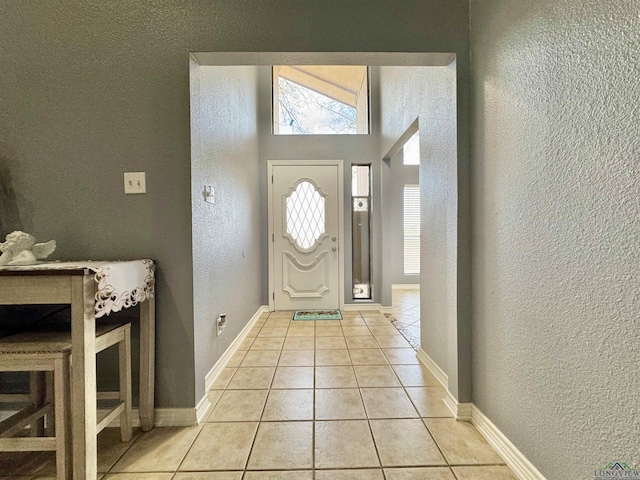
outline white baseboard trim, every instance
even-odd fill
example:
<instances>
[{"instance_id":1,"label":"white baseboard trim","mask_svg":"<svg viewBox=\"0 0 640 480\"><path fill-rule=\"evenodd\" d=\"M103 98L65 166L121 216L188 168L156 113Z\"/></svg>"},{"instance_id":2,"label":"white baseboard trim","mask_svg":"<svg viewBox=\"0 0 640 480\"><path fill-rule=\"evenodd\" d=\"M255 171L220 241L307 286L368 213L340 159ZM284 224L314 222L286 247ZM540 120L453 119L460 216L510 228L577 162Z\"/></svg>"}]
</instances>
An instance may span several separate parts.
<instances>
[{"instance_id":1,"label":"white baseboard trim","mask_svg":"<svg viewBox=\"0 0 640 480\"><path fill-rule=\"evenodd\" d=\"M444 402L457 420L462 421L470 421L504 460L520 480L547 480L535 467L491 421L472 403L459 403L448 390L448 378L446 374L423 349L418 349L417 358L438 380L447 391Z\"/></svg>"},{"instance_id":2,"label":"white baseboard trim","mask_svg":"<svg viewBox=\"0 0 640 480\"><path fill-rule=\"evenodd\" d=\"M174 408L172 409L155 409L154 426L160 427L171 426L192 426L197 425L196 408Z\"/></svg>"},{"instance_id":3,"label":"white baseboard trim","mask_svg":"<svg viewBox=\"0 0 640 480\"><path fill-rule=\"evenodd\" d=\"M213 406L208 397L207 393L206 391L204 395L201 399L196 406L195 410L196 416L196 425L197 425L204 421L208 416Z\"/></svg>"},{"instance_id":4,"label":"white baseboard trim","mask_svg":"<svg viewBox=\"0 0 640 480\"><path fill-rule=\"evenodd\" d=\"M417 352L417 358L436 378L445 389L448 389L448 376L421 347Z\"/></svg>"},{"instance_id":5,"label":"white baseboard trim","mask_svg":"<svg viewBox=\"0 0 640 480\"><path fill-rule=\"evenodd\" d=\"M392 284L391 288L393 289L391 290L418 290L420 289L420 285L419 283L417 284Z\"/></svg>"},{"instance_id":6,"label":"white baseboard trim","mask_svg":"<svg viewBox=\"0 0 640 480\"><path fill-rule=\"evenodd\" d=\"M446 395L443 401L456 419L460 421L471 421L471 403L459 403L455 398L448 390L448 376L423 349L419 349L417 353L418 360L430 371L443 387L447 390Z\"/></svg>"},{"instance_id":7,"label":"white baseboard trim","mask_svg":"<svg viewBox=\"0 0 640 480\"><path fill-rule=\"evenodd\" d=\"M205 398L207 397L207 393L215 381L222 371L233 354L237 351L239 346L256 323L262 314L269 312L269 307L263 304L253 315L235 339L227 349L220 357L216 363L204 377L204 396L198 404L205 402Z\"/></svg>"},{"instance_id":8,"label":"white baseboard trim","mask_svg":"<svg viewBox=\"0 0 640 480\"><path fill-rule=\"evenodd\" d=\"M472 403L459 403L455 398L451 392L447 391L444 401L445 404L453 414L455 419L459 421L471 421L472 417Z\"/></svg>"},{"instance_id":9,"label":"white baseboard trim","mask_svg":"<svg viewBox=\"0 0 640 480\"><path fill-rule=\"evenodd\" d=\"M189 426L198 425L197 421L196 408L156 408L154 416L154 427ZM132 426L136 428L141 426L140 418L138 408L132 409ZM118 428L120 425L118 416L114 420L109 423L108 427ZM109 410L98 409L98 419L107 414Z\"/></svg>"},{"instance_id":10,"label":"white baseboard trim","mask_svg":"<svg viewBox=\"0 0 640 480\"><path fill-rule=\"evenodd\" d=\"M197 425L203 421L209 414L212 407L211 403L208 398L207 393L216 378L224 368L230 358L235 352L248 333L263 313L268 312L268 306L261 306L228 348L205 377L205 393L198 403L195 408L173 408L167 409L155 408L154 427L185 426L192 426ZM139 427L141 423L138 409L133 409L132 414L132 421L133 427ZM109 427L119 427L119 419L115 418L109 425ZM107 413L106 410L103 415Z\"/></svg>"},{"instance_id":11,"label":"white baseboard trim","mask_svg":"<svg viewBox=\"0 0 640 480\"><path fill-rule=\"evenodd\" d=\"M455 418L457 419L457 400L447 391L445 396L443 400L446 406Z\"/></svg>"},{"instance_id":12,"label":"white baseboard trim","mask_svg":"<svg viewBox=\"0 0 640 480\"><path fill-rule=\"evenodd\" d=\"M489 443L505 461L505 462L514 472L519 479L524 480L547 480L536 468L517 448L475 405L471 404L471 422Z\"/></svg>"},{"instance_id":13,"label":"white baseboard trim","mask_svg":"<svg viewBox=\"0 0 640 480\"><path fill-rule=\"evenodd\" d=\"M367 312L372 311L379 312L383 314L388 314L393 313L393 306L384 306L379 303L361 303L357 304L346 304L340 309L346 311L363 311Z\"/></svg>"},{"instance_id":14,"label":"white baseboard trim","mask_svg":"<svg viewBox=\"0 0 640 480\"><path fill-rule=\"evenodd\" d=\"M342 306L341 310L346 311L379 311L383 308L381 304L377 303L372 303L366 302L368 303L346 304Z\"/></svg>"}]
</instances>

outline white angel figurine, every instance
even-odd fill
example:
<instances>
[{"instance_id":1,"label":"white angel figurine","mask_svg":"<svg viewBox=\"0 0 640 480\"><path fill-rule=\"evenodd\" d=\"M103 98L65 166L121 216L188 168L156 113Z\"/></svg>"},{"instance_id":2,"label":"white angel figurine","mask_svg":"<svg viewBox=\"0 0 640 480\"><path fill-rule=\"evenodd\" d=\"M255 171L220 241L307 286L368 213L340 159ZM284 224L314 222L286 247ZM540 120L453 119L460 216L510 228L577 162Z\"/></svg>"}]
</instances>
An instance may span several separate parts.
<instances>
[{"instance_id":1,"label":"white angel figurine","mask_svg":"<svg viewBox=\"0 0 640 480\"><path fill-rule=\"evenodd\" d=\"M0 244L0 252L3 252L0 256L0 266L6 266L31 265L36 264L38 260L46 258L53 253L56 248L56 241L52 240L48 242L36 244L34 236L30 234L20 231L14 231L6 236L6 241Z\"/></svg>"}]
</instances>

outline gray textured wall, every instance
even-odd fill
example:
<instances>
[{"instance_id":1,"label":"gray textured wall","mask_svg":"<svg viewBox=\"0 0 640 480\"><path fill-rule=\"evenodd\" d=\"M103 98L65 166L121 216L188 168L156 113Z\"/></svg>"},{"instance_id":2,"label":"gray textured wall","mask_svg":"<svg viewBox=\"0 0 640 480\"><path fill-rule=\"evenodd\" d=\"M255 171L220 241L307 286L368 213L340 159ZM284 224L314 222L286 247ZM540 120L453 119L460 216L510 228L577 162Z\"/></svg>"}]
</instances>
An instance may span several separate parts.
<instances>
[{"instance_id":1,"label":"gray textured wall","mask_svg":"<svg viewBox=\"0 0 640 480\"><path fill-rule=\"evenodd\" d=\"M42 238L57 238L59 246L57 258L131 258L147 256L158 260L157 363L157 407L186 407L195 405L194 342L194 333L191 234L189 71L189 52L199 51L448 52L468 55L467 2L463 0L388 1L297 0L194 0L187 2L175 0L136 1L124 0L70 2L61 0L0 0L0 175L10 176L21 225ZM123 171L146 171L148 193L144 196L123 196L122 175ZM16 221L14 209L5 214Z\"/></svg>"},{"instance_id":2,"label":"gray textured wall","mask_svg":"<svg viewBox=\"0 0 640 480\"><path fill-rule=\"evenodd\" d=\"M591 478L594 470L618 459L640 467L640 423L638 419L638 393L640 389L640 302L638 268L640 264L640 157L638 60L640 56L640 20L637 1L546 0L535 2L514 2L507 0L471 1L473 172L473 360L474 402L548 479Z\"/></svg>"},{"instance_id":3,"label":"gray textured wall","mask_svg":"<svg viewBox=\"0 0 640 480\"><path fill-rule=\"evenodd\" d=\"M11 176L21 224L41 239L55 238L59 244L55 259L106 259L150 257L157 260L157 405L163 407L194 406L194 388L189 130L188 43L184 9L169 8L166 3L150 9L136 2L85 2L81 4L57 1L1 1L0 8L0 157L4 159L1 169ZM123 176L124 171L147 171L147 195L123 195Z\"/></svg>"},{"instance_id":4,"label":"gray textured wall","mask_svg":"<svg viewBox=\"0 0 640 480\"><path fill-rule=\"evenodd\" d=\"M260 267L260 256L262 243L258 173L259 166L257 120L257 68L249 66L199 66L192 59L191 66L192 191L193 267L195 354L196 400L204 396L205 376L261 305L261 296L263 289ZM220 313L226 313L228 325L218 338L216 332L216 319ZM215 204L204 202L204 185L212 185L215 193Z\"/></svg>"},{"instance_id":5,"label":"gray textured wall","mask_svg":"<svg viewBox=\"0 0 640 480\"><path fill-rule=\"evenodd\" d=\"M381 96L382 152L387 152L417 118L419 123L421 162L419 169L421 193L421 326L422 330L421 347L450 377L453 372L449 367L449 350L457 351L449 345L450 327L456 324L456 280L457 258L456 254L457 206L457 166L458 162L456 124L456 73L455 64L447 67L381 67Z\"/></svg>"}]
</instances>

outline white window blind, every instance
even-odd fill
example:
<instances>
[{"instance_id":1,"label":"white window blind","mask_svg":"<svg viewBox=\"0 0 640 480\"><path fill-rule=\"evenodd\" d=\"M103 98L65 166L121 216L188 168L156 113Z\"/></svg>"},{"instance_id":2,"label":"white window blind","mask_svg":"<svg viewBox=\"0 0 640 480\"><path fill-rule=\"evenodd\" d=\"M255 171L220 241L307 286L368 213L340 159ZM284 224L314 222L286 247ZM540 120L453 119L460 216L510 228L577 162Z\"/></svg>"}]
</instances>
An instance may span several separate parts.
<instances>
[{"instance_id":1,"label":"white window blind","mask_svg":"<svg viewBox=\"0 0 640 480\"><path fill-rule=\"evenodd\" d=\"M420 274L420 198L418 185L404 185L404 275Z\"/></svg>"}]
</instances>

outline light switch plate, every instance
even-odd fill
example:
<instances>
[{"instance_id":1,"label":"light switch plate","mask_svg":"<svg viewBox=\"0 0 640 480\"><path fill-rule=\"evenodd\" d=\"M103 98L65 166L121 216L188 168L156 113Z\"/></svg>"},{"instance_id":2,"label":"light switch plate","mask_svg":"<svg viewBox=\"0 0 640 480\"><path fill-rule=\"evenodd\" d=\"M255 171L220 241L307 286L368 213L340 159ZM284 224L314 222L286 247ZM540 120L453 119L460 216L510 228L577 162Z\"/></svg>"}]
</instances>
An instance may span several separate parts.
<instances>
[{"instance_id":1,"label":"light switch plate","mask_svg":"<svg viewBox=\"0 0 640 480\"><path fill-rule=\"evenodd\" d=\"M146 194L146 176L145 172L125 172L124 175L124 190L125 194Z\"/></svg>"},{"instance_id":2,"label":"light switch plate","mask_svg":"<svg viewBox=\"0 0 640 480\"><path fill-rule=\"evenodd\" d=\"M226 327L227 323L226 314L220 314L220 315L216 320L217 332L217 336L220 336Z\"/></svg>"},{"instance_id":3,"label":"light switch plate","mask_svg":"<svg viewBox=\"0 0 640 480\"><path fill-rule=\"evenodd\" d=\"M205 202L213 204L215 204L215 192L212 186L208 185L205 185L204 190L204 194Z\"/></svg>"}]
</instances>

